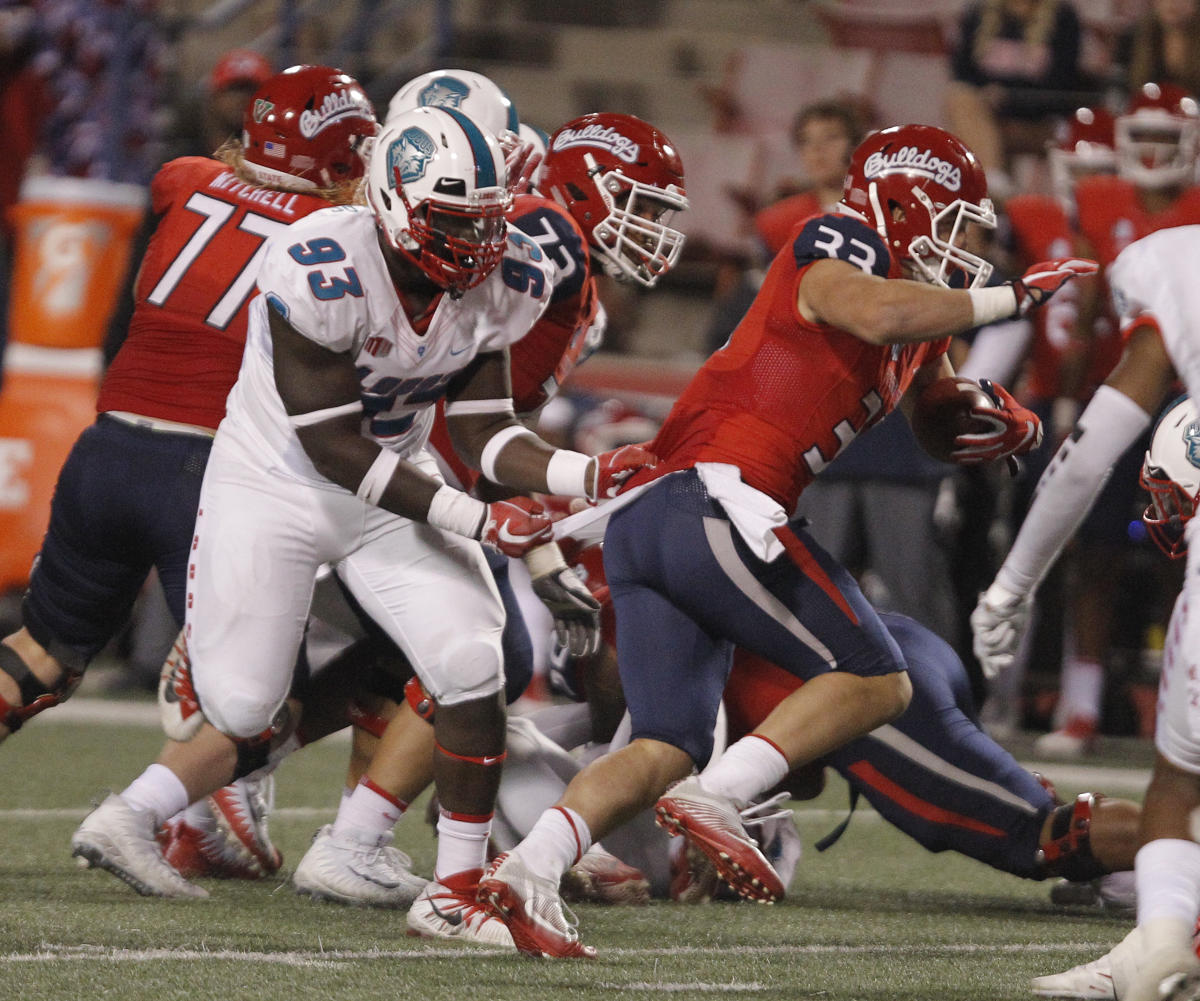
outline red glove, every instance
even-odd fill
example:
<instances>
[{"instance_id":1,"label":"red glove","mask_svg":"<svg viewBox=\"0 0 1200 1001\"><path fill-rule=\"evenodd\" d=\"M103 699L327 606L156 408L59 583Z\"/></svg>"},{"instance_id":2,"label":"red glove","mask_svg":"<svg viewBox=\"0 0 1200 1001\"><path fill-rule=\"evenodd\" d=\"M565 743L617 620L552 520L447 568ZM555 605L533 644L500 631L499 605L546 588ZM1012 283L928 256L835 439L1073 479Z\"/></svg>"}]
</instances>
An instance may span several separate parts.
<instances>
[{"instance_id":1,"label":"red glove","mask_svg":"<svg viewBox=\"0 0 1200 1001\"><path fill-rule=\"evenodd\" d=\"M1011 283L1016 297L1017 315L1024 316L1032 309L1043 304L1069 280L1074 277L1094 274L1099 270L1097 262L1085 259L1070 258L1046 261L1033 265L1022 276Z\"/></svg>"},{"instance_id":2,"label":"red glove","mask_svg":"<svg viewBox=\"0 0 1200 1001\"><path fill-rule=\"evenodd\" d=\"M592 477L593 488L588 492L588 499L594 502L613 498L618 494L622 485L631 477L644 468L652 468L657 464L658 458L641 444L629 444L593 457L594 473Z\"/></svg>"},{"instance_id":3,"label":"red glove","mask_svg":"<svg viewBox=\"0 0 1200 1001\"><path fill-rule=\"evenodd\" d=\"M506 149L506 173L508 180L508 189L514 195L529 193L532 187L532 178L543 160L542 154L536 151L533 143L519 141L510 149Z\"/></svg>"},{"instance_id":4,"label":"red glove","mask_svg":"<svg viewBox=\"0 0 1200 1001\"><path fill-rule=\"evenodd\" d=\"M1025 454L1037 447L1042 440L1042 425L1036 414L1020 405L1004 387L982 378L979 382L980 387L994 402L993 406L974 406L970 411L970 417L987 425L987 430L961 434L955 438L955 449L949 457L958 464L979 464Z\"/></svg>"},{"instance_id":5,"label":"red glove","mask_svg":"<svg viewBox=\"0 0 1200 1001\"><path fill-rule=\"evenodd\" d=\"M540 505L528 498L519 496L488 504L487 512L480 530L479 542L507 556L519 558L532 548L552 540L552 521Z\"/></svg>"}]
</instances>

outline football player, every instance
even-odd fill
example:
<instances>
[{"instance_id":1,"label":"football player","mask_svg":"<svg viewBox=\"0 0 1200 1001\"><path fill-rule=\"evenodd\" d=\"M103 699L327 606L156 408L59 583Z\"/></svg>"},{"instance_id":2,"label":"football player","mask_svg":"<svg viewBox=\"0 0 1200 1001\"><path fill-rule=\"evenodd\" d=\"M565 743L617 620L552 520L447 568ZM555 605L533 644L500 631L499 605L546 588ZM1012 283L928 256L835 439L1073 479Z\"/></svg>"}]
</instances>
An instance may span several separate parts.
<instances>
[{"instance_id":1,"label":"football player","mask_svg":"<svg viewBox=\"0 0 1200 1001\"><path fill-rule=\"evenodd\" d=\"M1120 362L1083 412L1071 437L1062 445L1040 483L1037 497L997 578L981 598L972 616L975 651L987 673L1005 669L1025 628L1033 592L1060 549L1071 536L1118 459L1148 427L1178 374L1193 395L1200 390L1200 370L1196 370L1200 307L1188 265L1200 247L1200 225L1161 229L1122 250L1107 274L1126 346ZM1200 751L1191 705L1196 698L1191 668L1198 640L1190 607L1196 602L1194 555L1189 551L1188 573L1167 630L1155 739L1157 752L1151 782L1144 799L1137 869L1138 931L1102 960L1035 982L1037 991L1052 996L1108 997L1117 970L1127 971L1131 956L1138 959L1126 997L1153 1000L1160 981L1170 974L1190 970L1198 963L1190 943L1200 905L1200 853L1188 817L1200 803ZM1180 488L1176 507L1161 507L1157 519L1181 526L1195 506ZM1165 473L1151 471L1153 479L1175 478L1178 466L1172 463ZM1181 437L1191 424L1182 421L1174 427Z\"/></svg>"},{"instance_id":2,"label":"football player","mask_svg":"<svg viewBox=\"0 0 1200 1001\"><path fill-rule=\"evenodd\" d=\"M454 109L421 108L397 118L378 135L366 178L368 204L317 213L268 242L251 311L246 353L206 472L191 555L186 635L195 691L209 730L224 736L241 775L265 765L270 738L287 732L285 703L319 565L330 562L364 610L404 652L423 685L438 701L434 771L442 806L435 878L410 909L410 923L447 912L444 894L454 894L460 924L470 919L504 750L503 680L500 643L504 615L479 544L518 556L549 537L549 521L528 500L482 502L444 484L425 446L437 401L446 397L449 430L459 449L491 479L514 488L601 499L621 480L653 460L639 448L600 458L549 447L514 419L505 350L540 316L550 295L552 274L537 244L505 225L510 200L503 158L497 140ZM141 818L115 795L86 819L73 838L75 854L119 870L125 839L145 837ZM211 788L193 789L165 767L137 781L153 786L149 817L154 826ZM465 938L483 942L507 938L504 927L480 921ZM311 129L340 110L331 105L305 112ZM108 850L118 834L122 853Z\"/></svg>"},{"instance_id":3,"label":"football player","mask_svg":"<svg viewBox=\"0 0 1200 1001\"><path fill-rule=\"evenodd\" d=\"M372 107L356 81L330 66L295 66L268 79L245 109L241 141L226 144L211 157L184 157L165 164L151 184L153 211L161 217L141 265L129 333L100 386L97 421L81 435L59 475L47 533L23 603L23 627L0 643L0 739L71 694L90 661L125 619L150 567L156 567L172 613L182 628L188 587L187 568L201 479L241 359L255 277L269 238L316 210L351 201L364 169L363 151L377 129ZM316 131L299 127L302 110L336 108Z\"/></svg>"},{"instance_id":4,"label":"football player","mask_svg":"<svg viewBox=\"0 0 1200 1001\"><path fill-rule=\"evenodd\" d=\"M878 131L855 149L840 210L805 222L775 259L753 306L730 340L703 365L657 435L660 475L635 475L618 504L606 506L605 559L616 615L621 678L632 719L632 744L587 766L516 849L495 861L480 885L480 900L510 924L518 950L538 955L592 956L563 915L557 889L562 874L596 839L655 801L711 754L713 723L735 644L741 645L806 680L754 733L731 747L701 783L689 778L673 789L673 815L687 820L693 841L715 843L738 866L757 865L745 856L746 838L726 790L755 797L793 769L900 715L912 694L902 656L849 574L786 522L801 490L857 433L952 370L944 354L951 334L1026 312L1094 263L1074 260L1048 263L1003 286L983 288L991 267L964 246L972 226L996 225L977 159L956 138L931 126L909 125ZM1038 420L1005 395L987 411L989 433L960 436L955 457L976 461L999 460L1034 445ZM771 894L747 868L745 887L766 900Z\"/></svg>"}]
</instances>

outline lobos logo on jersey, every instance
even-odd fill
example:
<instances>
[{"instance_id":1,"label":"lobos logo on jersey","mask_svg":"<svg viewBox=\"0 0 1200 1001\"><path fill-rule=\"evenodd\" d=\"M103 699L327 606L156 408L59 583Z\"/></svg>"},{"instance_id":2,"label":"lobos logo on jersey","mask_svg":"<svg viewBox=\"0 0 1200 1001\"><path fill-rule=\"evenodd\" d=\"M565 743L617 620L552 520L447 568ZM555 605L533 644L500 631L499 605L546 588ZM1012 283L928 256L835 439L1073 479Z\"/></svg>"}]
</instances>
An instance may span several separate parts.
<instances>
[{"instance_id":1,"label":"lobos logo on jersey","mask_svg":"<svg viewBox=\"0 0 1200 1001\"><path fill-rule=\"evenodd\" d=\"M370 117L369 109L358 94L349 90L338 90L327 95L317 109L305 109L300 115L299 122L301 135L307 139L311 139L333 123L349 117Z\"/></svg>"},{"instance_id":2,"label":"lobos logo on jersey","mask_svg":"<svg viewBox=\"0 0 1200 1001\"><path fill-rule=\"evenodd\" d=\"M579 129L563 129L554 137L553 150L558 151L579 146L588 146L606 149L623 162L631 164L636 163L640 149L638 144L614 128L598 124L592 124Z\"/></svg>"},{"instance_id":3,"label":"lobos logo on jersey","mask_svg":"<svg viewBox=\"0 0 1200 1001\"><path fill-rule=\"evenodd\" d=\"M470 88L465 82L457 78L449 76L443 76L435 79L428 86L421 90L418 100L420 106L461 108L463 102L470 93Z\"/></svg>"},{"instance_id":4,"label":"lobos logo on jersey","mask_svg":"<svg viewBox=\"0 0 1200 1001\"><path fill-rule=\"evenodd\" d=\"M894 152L881 151L871 154L864 164L864 175L868 180L896 172L913 173L930 178L951 191L960 190L962 181L961 168L940 158L927 149L921 150L913 146L905 146Z\"/></svg>"},{"instance_id":5,"label":"lobos logo on jersey","mask_svg":"<svg viewBox=\"0 0 1200 1001\"><path fill-rule=\"evenodd\" d=\"M390 144L387 153L388 176L392 179L392 186L397 187L403 184L415 182L424 176L430 159L436 152L436 144L429 134L416 126L404 130L397 139Z\"/></svg>"}]
</instances>

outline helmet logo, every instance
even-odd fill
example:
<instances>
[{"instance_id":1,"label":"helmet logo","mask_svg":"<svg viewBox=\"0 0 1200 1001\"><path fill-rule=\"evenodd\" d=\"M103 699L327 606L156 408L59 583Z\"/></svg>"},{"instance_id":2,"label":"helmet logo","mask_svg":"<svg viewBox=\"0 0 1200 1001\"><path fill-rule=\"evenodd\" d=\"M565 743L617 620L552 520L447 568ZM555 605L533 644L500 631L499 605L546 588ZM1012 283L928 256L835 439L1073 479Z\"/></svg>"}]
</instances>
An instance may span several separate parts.
<instances>
[{"instance_id":1,"label":"helmet logo","mask_svg":"<svg viewBox=\"0 0 1200 1001\"><path fill-rule=\"evenodd\" d=\"M306 139L311 139L331 125L343 119L352 117L367 118L371 117L367 106L361 95L352 90L342 89L326 95L319 107L302 111L299 118L299 127L301 135Z\"/></svg>"},{"instance_id":2,"label":"helmet logo","mask_svg":"<svg viewBox=\"0 0 1200 1001\"><path fill-rule=\"evenodd\" d=\"M894 152L878 151L867 157L864 167L864 175L869 180L893 173L917 174L928 178L951 191L958 191L962 184L962 175L960 167L937 156L929 149L921 150L914 146L905 146Z\"/></svg>"},{"instance_id":3,"label":"helmet logo","mask_svg":"<svg viewBox=\"0 0 1200 1001\"><path fill-rule=\"evenodd\" d=\"M260 124L272 113L275 107L274 103L265 99L259 98L254 101L252 116L255 123Z\"/></svg>"},{"instance_id":4,"label":"helmet logo","mask_svg":"<svg viewBox=\"0 0 1200 1001\"><path fill-rule=\"evenodd\" d=\"M599 124L591 124L579 129L562 128L554 137L552 147L555 152L581 146L607 149L618 159L629 164L637 163L640 148L638 144L612 127Z\"/></svg>"},{"instance_id":5,"label":"helmet logo","mask_svg":"<svg viewBox=\"0 0 1200 1001\"><path fill-rule=\"evenodd\" d=\"M406 128L389 146L387 152L387 175L393 188L415 182L424 176L430 160L437 151L436 144L429 134L417 127Z\"/></svg>"},{"instance_id":6,"label":"helmet logo","mask_svg":"<svg viewBox=\"0 0 1200 1001\"><path fill-rule=\"evenodd\" d=\"M421 90L418 96L418 106L461 108L463 102L469 94L470 90L469 86L460 79L449 76L443 76L435 79L427 86Z\"/></svg>"},{"instance_id":7,"label":"helmet logo","mask_svg":"<svg viewBox=\"0 0 1200 1001\"><path fill-rule=\"evenodd\" d=\"M1200 421L1193 421L1184 428L1183 437L1186 447L1186 457L1193 467L1200 468Z\"/></svg>"}]
</instances>

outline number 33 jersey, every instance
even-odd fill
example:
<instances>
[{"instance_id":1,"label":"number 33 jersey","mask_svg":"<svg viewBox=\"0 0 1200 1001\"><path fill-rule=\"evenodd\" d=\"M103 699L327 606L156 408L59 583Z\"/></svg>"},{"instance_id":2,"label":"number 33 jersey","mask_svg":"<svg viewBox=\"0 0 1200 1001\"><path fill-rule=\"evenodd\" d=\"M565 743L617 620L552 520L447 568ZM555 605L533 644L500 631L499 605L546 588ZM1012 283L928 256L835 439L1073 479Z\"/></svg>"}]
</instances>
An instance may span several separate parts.
<instances>
[{"instance_id":1,"label":"number 33 jersey","mask_svg":"<svg viewBox=\"0 0 1200 1001\"><path fill-rule=\"evenodd\" d=\"M261 294L252 305L246 349L237 383L229 397L226 424L246 434L282 470L309 483L332 487L312 466L290 424L274 381L268 309L277 310L300 334L332 352L349 354L357 367L363 411L362 434L407 458L424 448L438 401L444 397L450 380L481 352L500 351L521 338L541 315L553 289L554 268L531 239L511 230L502 262L484 281L457 300L441 295L424 332L417 332L403 307L378 244L374 216L366 207L346 206L314 213L269 242L257 281Z\"/></svg>"},{"instance_id":2,"label":"number 33 jersey","mask_svg":"<svg viewBox=\"0 0 1200 1001\"><path fill-rule=\"evenodd\" d=\"M184 157L169 162L158 171L151 184L152 210L159 218L140 267L135 288L135 306L126 340L108 370L96 405L99 412L116 410L215 429L224 415L226 398L237 376L247 329L247 305L255 290L255 280L267 237L328 204L315 196L267 189L240 181L225 164L207 157Z\"/></svg>"}]
</instances>

